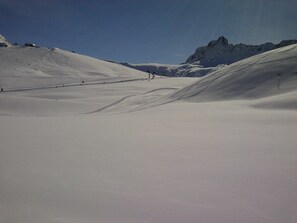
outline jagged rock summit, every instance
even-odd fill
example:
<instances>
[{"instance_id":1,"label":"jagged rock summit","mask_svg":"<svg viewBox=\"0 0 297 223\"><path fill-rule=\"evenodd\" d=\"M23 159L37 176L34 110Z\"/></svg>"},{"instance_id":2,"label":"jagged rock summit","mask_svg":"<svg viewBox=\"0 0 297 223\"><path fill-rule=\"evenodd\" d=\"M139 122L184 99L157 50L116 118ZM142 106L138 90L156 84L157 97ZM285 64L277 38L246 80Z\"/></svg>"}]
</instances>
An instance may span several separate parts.
<instances>
[{"instance_id":1,"label":"jagged rock summit","mask_svg":"<svg viewBox=\"0 0 297 223\"><path fill-rule=\"evenodd\" d=\"M230 64L246 58L278 48L286 46L297 43L297 40L285 40L279 43L280 44L267 43L259 45L253 45L241 44L243 43L232 45L234 44L229 44L228 39L222 36L216 40L210 41L207 46L200 47L196 49L195 53L188 58L185 63L198 63L204 67L214 67L221 64Z\"/></svg>"},{"instance_id":2,"label":"jagged rock summit","mask_svg":"<svg viewBox=\"0 0 297 223\"><path fill-rule=\"evenodd\" d=\"M214 40L210 42L209 41L208 47L212 47L210 48L222 46L224 47L228 46L228 42L227 38L226 38L223 36L222 36L217 39L219 40Z\"/></svg>"}]
</instances>

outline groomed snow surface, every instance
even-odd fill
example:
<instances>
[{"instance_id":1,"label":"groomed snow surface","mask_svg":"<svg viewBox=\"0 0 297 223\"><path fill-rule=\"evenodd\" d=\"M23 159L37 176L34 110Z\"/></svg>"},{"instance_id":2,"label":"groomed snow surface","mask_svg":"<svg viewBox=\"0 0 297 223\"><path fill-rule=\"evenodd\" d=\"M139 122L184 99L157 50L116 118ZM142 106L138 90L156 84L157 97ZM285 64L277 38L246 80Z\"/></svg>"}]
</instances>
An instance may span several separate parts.
<instances>
[{"instance_id":1,"label":"groomed snow surface","mask_svg":"<svg viewBox=\"0 0 297 223\"><path fill-rule=\"evenodd\" d=\"M129 68L56 49L29 48L1 49L0 85L4 90L0 95L0 222L7 223L172 223L297 223L297 217L297 111L297 44L249 58L223 68L203 78L173 78L157 77L153 80L146 80L147 74ZM86 80L81 86L81 79Z\"/></svg>"}]
</instances>

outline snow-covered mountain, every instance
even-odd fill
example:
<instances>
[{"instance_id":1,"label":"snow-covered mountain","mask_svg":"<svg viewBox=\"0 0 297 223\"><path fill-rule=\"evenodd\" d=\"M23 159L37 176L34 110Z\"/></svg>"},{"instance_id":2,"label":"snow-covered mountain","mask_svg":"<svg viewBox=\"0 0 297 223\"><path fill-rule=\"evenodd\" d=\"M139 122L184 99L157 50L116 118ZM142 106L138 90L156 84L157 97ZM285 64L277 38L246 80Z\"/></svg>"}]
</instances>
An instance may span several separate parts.
<instances>
[{"instance_id":1,"label":"snow-covered mountain","mask_svg":"<svg viewBox=\"0 0 297 223\"><path fill-rule=\"evenodd\" d=\"M280 44L267 43L259 45L254 45L238 44L234 45L228 43L228 41L225 37L221 36L216 40L210 41L207 46L200 47L196 49L195 53L188 58L185 63L177 65L157 64L153 63L143 64L138 64L120 63L126 66L146 72L148 71L155 72L159 75L173 77L201 77L206 75L214 71L218 70L226 65L236 62L249 57L282 47L290 45L297 43L297 40L285 40L279 43Z\"/></svg>"},{"instance_id":2,"label":"snow-covered mountain","mask_svg":"<svg viewBox=\"0 0 297 223\"><path fill-rule=\"evenodd\" d=\"M0 34L0 47L9 47L13 46L5 37Z\"/></svg>"},{"instance_id":3,"label":"snow-covered mountain","mask_svg":"<svg viewBox=\"0 0 297 223\"><path fill-rule=\"evenodd\" d=\"M252 56L266 52L271 50L290 45L297 43L297 40L285 40L279 43L280 44L267 43L259 45L255 45L237 44L233 45L228 43L228 41L225 37L221 36L216 40L211 41L207 46L200 47L196 49L195 53L188 58L185 63L197 63L204 67L214 67L221 64L230 64Z\"/></svg>"},{"instance_id":4,"label":"snow-covered mountain","mask_svg":"<svg viewBox=\"0 0 297 223\"><path fill-rule=\"evenodd\" d=\"M207 74L217 70L221 67L220 66L214 67L207 67L205 68L198 64L200 63L184 64L177 65L165 64L150 63L146 64L137 64L121 63L121 64L126 66L132 68L143 71L144 72L148 72L152 73L154 72L158 75L172 77L201 77L206 75Z\"/></svg>"},{"instance_id":5,"label":"snow-covered mountain","mask_svg":"<svg viewBox=\"0 0 297 223\"><path fill-rule=\"evenodd\" d=\"M117 80L119 81L134 78L147 78L146 73L117 64L70 52L55 48L50 49L46 48L28 47L23 47L15 46L13 47L0 47L0 87L6 90L10 90L26 88L31 88L79 83L86 82Z\"/></svg>"}]
</instances>

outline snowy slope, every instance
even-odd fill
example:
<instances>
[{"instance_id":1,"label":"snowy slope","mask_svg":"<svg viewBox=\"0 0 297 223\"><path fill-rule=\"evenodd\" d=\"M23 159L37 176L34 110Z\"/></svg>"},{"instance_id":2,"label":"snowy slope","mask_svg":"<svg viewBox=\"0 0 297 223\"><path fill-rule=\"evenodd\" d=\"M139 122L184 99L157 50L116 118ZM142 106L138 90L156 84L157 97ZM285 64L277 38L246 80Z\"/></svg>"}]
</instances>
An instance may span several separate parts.
<instances>
[{"instance_id":1,"label":"snowy slope","mask_svg":"<svg viewBox=\"0 0 297 223\"><path fill-rule=\"evenodd\" d=\"M219 223L296 223L297 217L296 171L297 167L297 112L288 108L296 109L296 49L296 45L272 51L228 66L204 78L198 83L196 78L156 78L152 80L124 81L116 83L0 92L0 223L24 223L166 223L192 222ZM69 82L81 80L128 80L140 76L141 72L117 65L56 49L17 48L11 51L1 51L1 82L12 88L35 86L44 84ZM277 92L278 72L282 78ZM158 103L167 105L151 108ZM238 98L251 100L229 100ZM8 72L5 77L2 70ZM110 111L118 114L105 113Z\"/></svg>"},{"instance_id":2,"label":"snowy slope","mask_svg":"<svg viewBox=\"0 0 297 223\"><path fill-rule=\"evenodd\" d=\"M194 83L179 90L170 92L166 95L155 96L143 95L135 95L131 97L124 98L100 110L100 112L118 112L137 111L178 101L202 102L234 100L251 100L249 106L260 108L270 108L293 109L297 109L297 44L295 44L254 56L224 67L219 70L199 79Z\"/></svg>"},{"instance_id":3,"label":"snowy slope","mask_svg":"<svg viewBox=\"0 0 297 223\"><path fill-rule=\"evenodd\" d=\"M248 58L223 68L215 72L195 83L175 93L171 98L176 99L183 99L193 101L226 100L237 99L255 99L289 92L297 90L297 44L295 44Z\"/></svg>"},{"instance_id":4,"label":"snowy slope","mask_svg":"<svg viewBox=\"0 0 297 223\"><path fill-rule=\"evenodd\" d=\"M118 114L104 114L97 109L109 106L124 97L141 94L142 98L138 103L144 103L145 98L160 97L166 92L178 89L183 81L189 81L191 78L158 78L152 81L123 82L116 84L78 86L63 88L13 92L6 92L0 96L0 222L27 223L92 223L96 222L123 223L177 223L181 222L230 223L296 223L297 199L296 189L297 185L296 171L297 165L297 115L296 111L255 109L240 101L197 103L190 103L182 101L137 112L129 112ZM86 114L86 111L97 110L99 112ZM126 111L131 104L125 103Z\"/></svg>"},{"instance_id":5,"label":"snowy slope","mask_svg":"<svg viewBox=\"0 0 297 223\"><path fill-rule=\"evenodd\" d=\"M67 84L98 81L121 80L146 77L147 75L139 71L120 65L100 60L55 48L51 49L46 48L24 47L23 47L0 48L0 86L5 90L39 87Z\"/></svg>"},{"instance_id":6,"label":"snowy slope","mask_svg":"<svg viewBox=\"0 0 297 223\"><path fill-rule=\"evenodd\" d=\"M254 45L238 44L234 45L228 43L228 41L225 37L221 36L216 40L211 41L207 46L200 47L196 49L195 53L189 57L186 61L186 63L197 63L204 67L214 67L220 64L231 64L240 60L275 49L297 43L297 40L285 40L279 43L280 44L267 43L259 45Z\"/></svg>"}]
</instances>

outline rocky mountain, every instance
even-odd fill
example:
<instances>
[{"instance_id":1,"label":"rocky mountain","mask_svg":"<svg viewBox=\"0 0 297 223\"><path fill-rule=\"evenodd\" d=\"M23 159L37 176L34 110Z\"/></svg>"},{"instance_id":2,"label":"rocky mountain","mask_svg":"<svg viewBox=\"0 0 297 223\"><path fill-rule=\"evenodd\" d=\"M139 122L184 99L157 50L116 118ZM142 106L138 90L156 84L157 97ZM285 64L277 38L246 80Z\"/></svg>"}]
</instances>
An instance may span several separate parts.
<instances>
[{"instance_id":1,"label":"rocky mountain","mask_svg":"<svg viewBox=\"0 0 297 223\"><path fill-rule=\"evenodd\" d=\"M178 65L156 64L149 63L147 64L137 64L121 63L123 65L146 72L148 71L153 72L159 75L165 76L178 77L200 77L204 76L225 66L249 57L282 47L290 45L297 43L297 40L285 40L277 44L269 43L258 45L236 44L234 45L229 43L228 39L222 36L215 40L210 41L208 45L197 48L194 54L189 57L184 63Z\"/></svg>"},{"instance_id":2,"label":"rocky mountain","mask_svg":"<svg viewBox=\"0 0 297 223\"><path fill-rule=\"evenodd\" d=\"M297 40L285 40L277 44L269 43L258 45L253 45L241 44L243 43L232 45L234 44L229 44L228 40L224 36L220 36L217 40L210 41L208 45L197 48L194 54L189 57L184 63L197 63L203 67L214 67L221 64L230 64L249 57L266 52L271 50L290 45L297 43Z\"/></svg>"}]
</instances>

